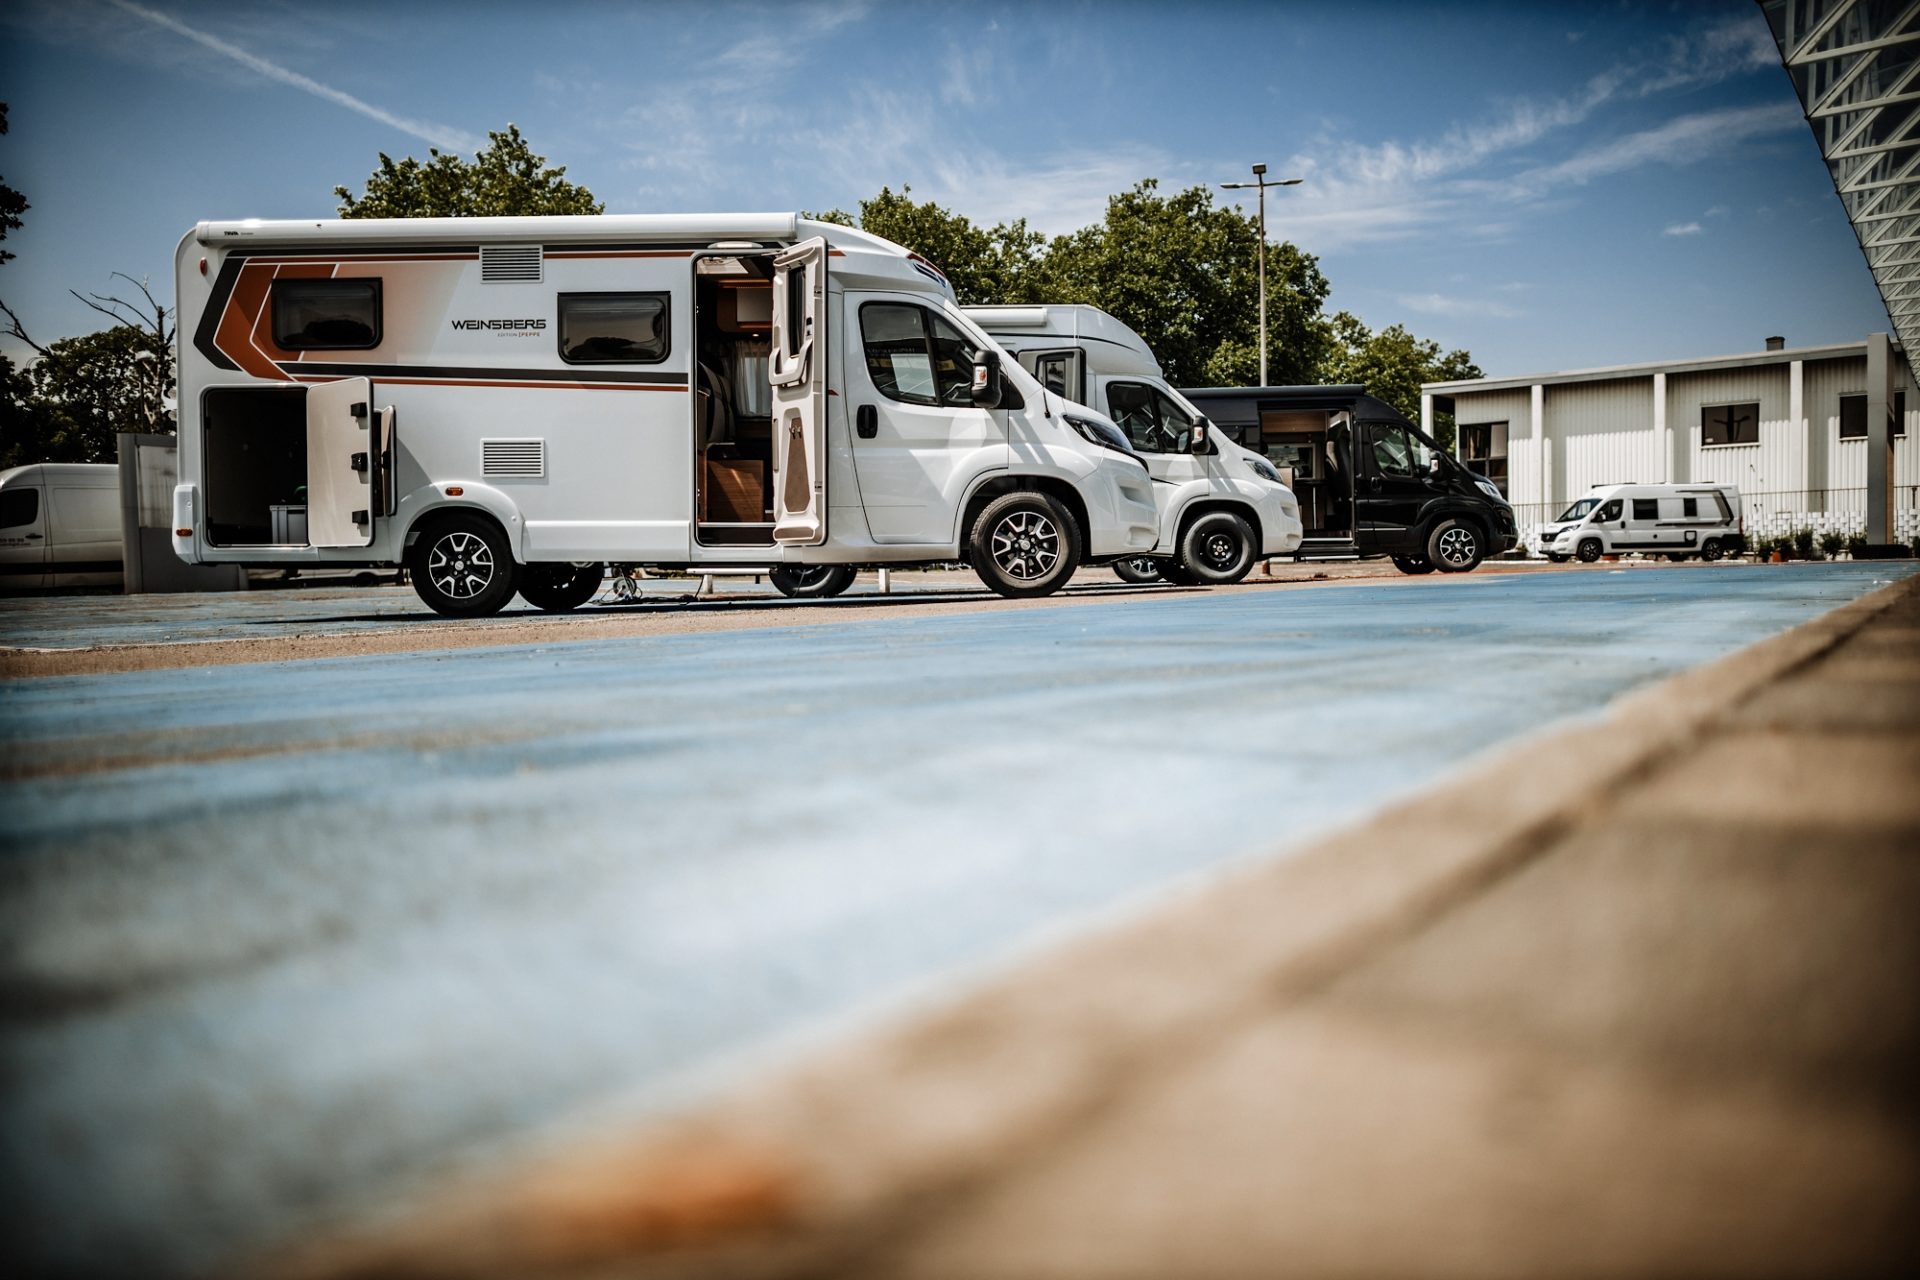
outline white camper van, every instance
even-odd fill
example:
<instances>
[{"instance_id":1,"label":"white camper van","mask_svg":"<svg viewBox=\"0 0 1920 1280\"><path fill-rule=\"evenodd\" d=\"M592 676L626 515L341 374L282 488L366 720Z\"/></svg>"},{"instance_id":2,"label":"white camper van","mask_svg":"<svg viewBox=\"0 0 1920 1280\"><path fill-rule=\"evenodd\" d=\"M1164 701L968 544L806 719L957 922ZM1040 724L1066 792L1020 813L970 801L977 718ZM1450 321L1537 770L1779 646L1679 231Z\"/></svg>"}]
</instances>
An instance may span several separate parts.
<instances>
[{"instance_id":1,"label":"white camper van","mask_svg":"<svg viewBox=\"0 0 1920 1280\"><path fill-rule=\"evenodd\" d=\"M174 548L187 562L293 566L406 564L422 599L445 615L490 614L518 593L542 609L569 609L593 597L607 563L683 568L882 565L968 558L987 585L1007 596L1045 595L1063 585L1076 567L1151 551L1160 535L1147 466L1113 424L1083 410L1070 414L958 309L946 278L920 257L869 234L784 214L201 223L181 241L176 261L180 315L180 483L175 492Z\"/></svg>"},{"instance_id":2,"label":"white camper van","mask_svg":"<svg viewBox=\"0 0 1920 1280\"><path fill-rule=\"evenodd\" d=\"M1543 527L1540 537L1542 553L1559 564L1575 557L1589 564L1604 555L1631 552L1668 557L1676 561L1697 557L1712 562L1743 547L1744 527L1740 494L1735 486L1714 484L1601 485L1569 506L1557 520Z\"/></svg>"},{"instance_id":3,"label":"white camper van","mask_svg":"<svg viewBox=\"0 0 1920 1280\"><path fill-rule=\"evenodd\" d=\"M117 464L109 463L45 463L0 470L0 592L67 587L119 587L123 582L123 539Z\"/></svg>"},{"instance_id":4,"label":"white camper van","mask_svg":"<svg viewBox=\"0 0 1920 1280\"><path fill-rule=\"evenodd\" d=\"M965 312L1048 389L1111 417L1147 461L1160 510L1160 539L1156 555L1117 561L1115 570L1128 580L1223 584L1239 581L1264 556L1293 554L1300 546L1303 530L1297 501L1269 460L1206 428L1203 414L1166 382L1151 349L1135 331L1112 315L1086 305L970 306Z\"/></svg>"}]
</instances>

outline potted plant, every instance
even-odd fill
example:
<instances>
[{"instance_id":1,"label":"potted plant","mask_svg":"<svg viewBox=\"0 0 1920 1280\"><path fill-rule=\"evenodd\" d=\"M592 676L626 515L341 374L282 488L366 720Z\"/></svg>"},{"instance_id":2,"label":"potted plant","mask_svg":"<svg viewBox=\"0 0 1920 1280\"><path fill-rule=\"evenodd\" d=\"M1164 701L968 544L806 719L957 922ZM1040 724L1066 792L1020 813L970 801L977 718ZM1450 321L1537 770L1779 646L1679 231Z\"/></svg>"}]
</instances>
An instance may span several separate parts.
<instances>
[{"instance_id":1,"label":"potted plant","mask_svg":"<svg viewBox=\"0 0 1920 1280\"><path fill-rule=\"evenodd\" d=\"M1845 535L1836 530L1829 530L1820 536L1819 545L1823 558L1830 560L1837 559L1842 550L1846 547L1847 540Z\"/></svg>"}]
</instances>

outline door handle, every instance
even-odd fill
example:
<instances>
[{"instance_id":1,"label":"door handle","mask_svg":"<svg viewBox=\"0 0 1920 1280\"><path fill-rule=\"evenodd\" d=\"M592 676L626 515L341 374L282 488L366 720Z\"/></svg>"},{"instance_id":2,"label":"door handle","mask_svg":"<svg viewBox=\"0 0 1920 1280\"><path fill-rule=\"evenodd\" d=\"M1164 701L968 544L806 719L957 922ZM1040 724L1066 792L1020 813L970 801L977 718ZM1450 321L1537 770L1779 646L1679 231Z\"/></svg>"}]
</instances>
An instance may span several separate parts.
<instances>
[{"instance_id":1,"label":"door handle","mask_svg":"<svg viewBox=\"0 0 1920 1280\"><path fill-rule=\"evenodd\" d=\"M26 540L42 540L44 535L37 533L29 533L21 536Z\"/></svg>"},{"instance_id":2,"label":"door handle","mask_svg":"<svg viewBox=\"0 0 1920 1280\"><path fill-rule=\"evenodd\" d=\"M858 407L856 414L856 431L859 438L871 439L877 437L877 408L871 404L864 404Z\"/></svg>"},{"instance_id":3,"label":"door handle","mask_svg":"<svg viewBox=\"0 0 1920 1280\"><path fill-rule=\"evenodd\" d=\"M1371 492L1378 493L1382 487L1382 480L1378 475L1369 477L1368 484Z\"/></svg>"}]
</instances>

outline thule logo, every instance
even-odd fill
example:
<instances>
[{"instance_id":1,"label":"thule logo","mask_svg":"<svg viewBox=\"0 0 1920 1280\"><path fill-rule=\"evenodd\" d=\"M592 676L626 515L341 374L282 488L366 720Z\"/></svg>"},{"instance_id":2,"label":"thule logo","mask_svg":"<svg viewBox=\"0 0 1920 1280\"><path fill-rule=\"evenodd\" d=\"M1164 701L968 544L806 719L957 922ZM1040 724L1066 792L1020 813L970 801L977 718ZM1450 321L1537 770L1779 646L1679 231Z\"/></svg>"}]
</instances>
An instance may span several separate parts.
<instances>
[{"instance_id":1,"label":"thule logo","mask_svg":"<svg viewBox=\"0 0 1920 1280\"><path fill-rule=\"evenodd\" d=\"M456 331L514 331L529 330L540 331L545 329L547 321L543 318L528 318L524 319L455 319L450 322Z\"/></svg>"}]
</instances>

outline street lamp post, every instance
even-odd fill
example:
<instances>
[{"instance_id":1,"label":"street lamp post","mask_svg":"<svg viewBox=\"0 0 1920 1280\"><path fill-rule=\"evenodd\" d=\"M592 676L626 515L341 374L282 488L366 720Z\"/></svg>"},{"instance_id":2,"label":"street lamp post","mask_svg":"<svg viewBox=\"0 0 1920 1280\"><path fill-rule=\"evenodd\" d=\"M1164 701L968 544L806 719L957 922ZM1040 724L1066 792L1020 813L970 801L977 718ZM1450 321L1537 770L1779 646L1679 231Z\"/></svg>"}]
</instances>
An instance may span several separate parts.
<instances>
[{"instance_id":1,"label":"street lamp post","mask_svg":"<svg viewBox=\"0 0 1920 1280\"><path fill-rule=\"evenodd\" d=\"M1268 167L1263 163L1251 165L1256 181L1219 184L1224 189L1258 188L1259 232L1258 261L1260 386L1268 386L1267 290L1265 272L1265 252L1267 241L1264 213L1264 193L1267 188L1298 185L1303 181L1299 178L1269 181L1264 177Z\"/></svg>"}]
</instances>

